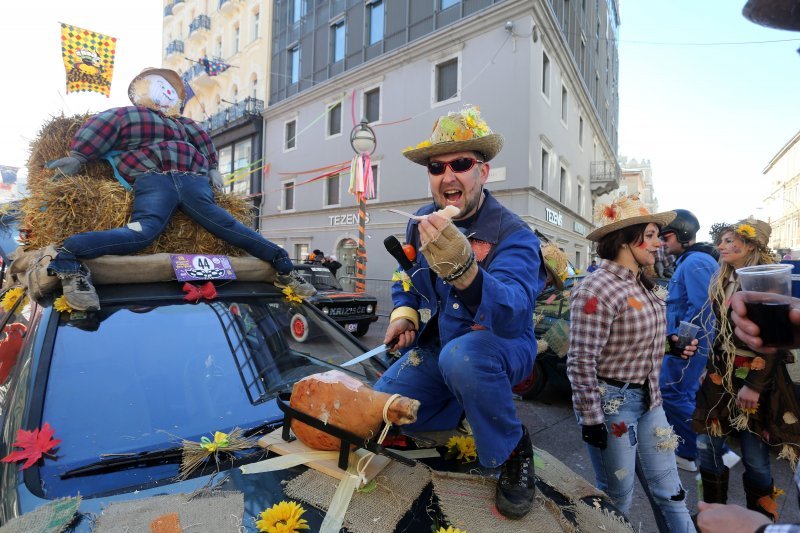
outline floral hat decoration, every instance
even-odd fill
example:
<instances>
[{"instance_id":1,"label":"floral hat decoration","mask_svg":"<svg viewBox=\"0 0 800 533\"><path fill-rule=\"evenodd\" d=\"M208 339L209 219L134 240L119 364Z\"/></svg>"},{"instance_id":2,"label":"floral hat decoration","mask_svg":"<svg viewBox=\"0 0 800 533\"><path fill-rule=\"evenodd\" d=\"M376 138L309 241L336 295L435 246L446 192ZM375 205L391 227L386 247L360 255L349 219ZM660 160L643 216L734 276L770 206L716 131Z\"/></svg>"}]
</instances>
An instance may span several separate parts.
<instances>
[{"instance_id":1,"label":"floral hat decoration","mask_svg":"<svg viewBox=\"0 0 800 533\"><path fill-rule=\"evenodd\" d=\"M457 112L451 112L437 119L430 137L413 147L408 147L403 150L403 155L410 160L418 164L427 165L430 156L466 151L473 151L481 153L485 162L491 161L502 149L504 140L503 136L492 131L480 115L480 108L476 106L469 106Z\"/></svg>"},{"instance_id":2,"label":"floral hat decoration","mask_svg":"<svg viewBox=\"0 0 800 533\"><path fill-rule=\"evenodd\" d=\"M762 251L768 250L768 244L771 233L771 226L766 222L753 218L749 218L740 221L734 224L718 223L711 226L710 234L715 244L719 244L722 234L732 231L739 237L746 242L754 244Z\"/></svg>"},{"instance_id":3,"label":"floral hat decoration","mask_svg":"<svg viewBox=\"0 0 800 533\"><path fill-rule=\"evenodd\" d=\"M646 223L654 223L662 227L670 222L677 216L673 211L651 214L637 194L619 197L608 204L598 204L594 212L595 219L601 223L599 227L587 235L587 239L596 242L605 236L615 231L634 225Z\"/></svg>"},{"instance_id":4,"label":"floral hat decoration","mask_svg":"<svg viewBox=\"0 0 800 533\"><path fill-rule=\"evenodd\" d=\"M551 276L554 284L557 290L563 290L564 286L564 281L568 275L568 260L566 254L551 241L542 245L541 250L545 267Z\"/></svg>"}]
</instances>

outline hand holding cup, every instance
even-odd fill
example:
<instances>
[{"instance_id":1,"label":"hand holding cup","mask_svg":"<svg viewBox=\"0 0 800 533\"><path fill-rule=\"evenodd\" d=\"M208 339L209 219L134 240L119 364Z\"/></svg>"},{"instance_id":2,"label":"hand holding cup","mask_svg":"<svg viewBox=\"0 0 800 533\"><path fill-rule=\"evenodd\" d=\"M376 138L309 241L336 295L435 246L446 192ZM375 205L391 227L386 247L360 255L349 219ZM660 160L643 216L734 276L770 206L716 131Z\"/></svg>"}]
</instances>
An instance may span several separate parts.
<instances>
[{"instance_id":1,"label":"hand holding cup","mask_svg":"<svg viewBox=\"0 0 800 533\"><path fill-rule=\"evenodd\" d=\"M791 277L792 265L784 264L769 264L741 268L736 270L742 290L741 295L746 311L746 315L758 328L758 333L763 347L784 347L791 346L794 340L793 326L790 321L791 285Z\"/></svg>"}]
</instances>

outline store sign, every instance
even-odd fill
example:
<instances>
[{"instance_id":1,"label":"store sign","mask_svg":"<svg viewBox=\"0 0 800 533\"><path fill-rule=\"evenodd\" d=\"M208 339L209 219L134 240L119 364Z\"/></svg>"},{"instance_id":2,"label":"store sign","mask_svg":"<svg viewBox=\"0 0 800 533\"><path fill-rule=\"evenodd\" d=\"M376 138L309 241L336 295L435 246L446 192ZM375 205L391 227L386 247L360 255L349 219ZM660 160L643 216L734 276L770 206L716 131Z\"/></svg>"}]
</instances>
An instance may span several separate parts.
<instances>
[{"instance_id":1,"label":"store sign","mask_svg":"<svg viewBox=\"0 0 800 533\"><path fill-rule=\"evenodd\" d=\"M575 232L581 235L586 235L586 227L582 224L574 220L573 224L573 228Z\"/></svg>"},{"instance_id":2,"label":"store sign","mask_svg":"<svg viewBox=\"0 0 800 533\"><path fill-rule=\"evenodd\" d=\"M341 226L345 226L358 225L359 220L358 213L347 213L349 214L331 215L329 217L329 225L332 227ZM365 223L369 223L370 220L369 213L366 212Z\"/></svg>"},{"instance_id":3,"label":"store sign","mask_svg":"<svg viewBox=\"0 0 800 533\"><path fill-rule=\"evenodd\" d=\"M562 227L563 225L563 217L561 213L557 211L549 209L550 208L545 208L547 222Z\"/></svg>"}]
</instances>

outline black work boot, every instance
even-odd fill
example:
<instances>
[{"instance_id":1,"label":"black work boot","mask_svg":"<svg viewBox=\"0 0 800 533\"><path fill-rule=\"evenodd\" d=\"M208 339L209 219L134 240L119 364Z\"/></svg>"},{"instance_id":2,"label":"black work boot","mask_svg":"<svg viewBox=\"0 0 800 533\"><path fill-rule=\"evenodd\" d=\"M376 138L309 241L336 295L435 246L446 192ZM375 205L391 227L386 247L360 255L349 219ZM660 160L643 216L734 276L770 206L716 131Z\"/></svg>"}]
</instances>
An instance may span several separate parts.
<instances>
[{"instance_id":1,"label":"black work boot","mask_svg":"<svg viewBox=\"0 0 800 533\"><path fill-rule=\"evenodd\" d=\"M778 507L773 493L774 489L772 482L768 487L757 487L747 481L743 475L743 484L746 497L746 508L762 513L774 522L777 522L778 516Z\"/></svg>"},{"instance_id":2,"label":"black work boot","mask_svg":"<svg viewBox=\"0 0 800 533\"><path fill-rule=\"evenodd\" d=\"M532 445L527 429L523 426L523 434L515 449L503 465L501 465L500 476L496 486L496 506L499 512L510 519L518 519L523 517L530 511L534 497L535 488L534 467L534 457Z\"/></svg>"},{"instance_id":3,"label":"black work boot","mask_svg":"<svg viewBox=\"0 0 800 533\"><path fill-rule=\"evenodd\" d=\"M702 483L703 501L707 503L714 503L727 504L727 499L729 476L729 469L726 467L723 472L719 474L708 472L700 469Z\"/></svg>"}]
</instances>

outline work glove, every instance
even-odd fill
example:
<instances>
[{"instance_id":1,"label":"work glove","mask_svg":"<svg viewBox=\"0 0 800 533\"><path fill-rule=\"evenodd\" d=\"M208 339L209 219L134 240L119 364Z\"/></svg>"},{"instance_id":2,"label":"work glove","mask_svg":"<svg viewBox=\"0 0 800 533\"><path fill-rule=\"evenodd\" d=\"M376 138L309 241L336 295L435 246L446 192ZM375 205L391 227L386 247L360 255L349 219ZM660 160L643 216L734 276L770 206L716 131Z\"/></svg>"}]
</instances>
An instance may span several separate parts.
<instances>
[{"instance_id":1,"label":"work glove","mask_svg":"<svg viewBox=\"0 0 800 533\"><path fill-rule=\"evenodd\" d=\"M608 435L606 426L603 422L599 424L591 425L582 425L582 438L584 442L601 450L605 450L607 446L607 441Z\"/></svg>"},{"instance_id":2,"label":"work glove","mask_svg":"<svg viewBox=\"0 0 800 533\"><path fill-rule=\"evenodd\" d=\"M49 161L43 166L48 169L57 169L52 178L54 180L58 180L64 177L72 176L78 173L85 162L85 159L77 156L70 156Z\"/></svg>"},{"instance_id":3,"label":"work glove","mask_svg":"<svg viewBox=\"0 0 800 533\"><path fill-rule=\"evenodd\" d=\"M208 171L208 175L212 188L222 189L224 186L224 179L221 173L216 169L211 169Z\"/></svg>"},{"instance_id":4,"label":"work glove","mask_svg":"<svg viewBox=\"0 0 800 533\"><path fill-rule=\"evenodd\" d=\"M452 222L448 222L436 239L423 245L421 250L435 274L450 283L468 271L474 262L475 258L469 242L465 236L460 232Z\"/></svg>"}]
</instances>

